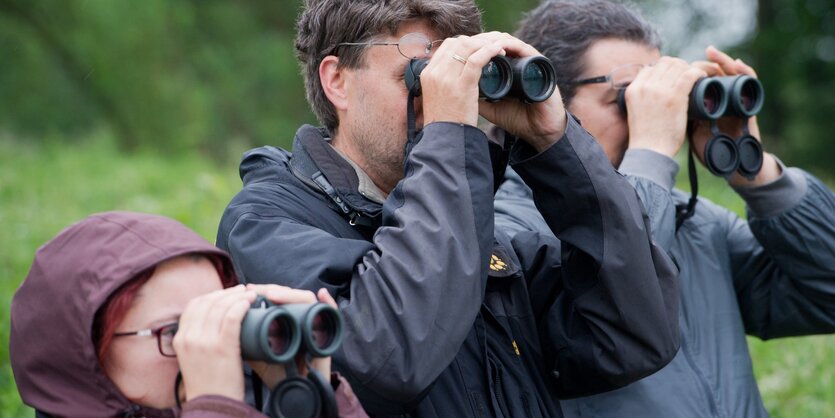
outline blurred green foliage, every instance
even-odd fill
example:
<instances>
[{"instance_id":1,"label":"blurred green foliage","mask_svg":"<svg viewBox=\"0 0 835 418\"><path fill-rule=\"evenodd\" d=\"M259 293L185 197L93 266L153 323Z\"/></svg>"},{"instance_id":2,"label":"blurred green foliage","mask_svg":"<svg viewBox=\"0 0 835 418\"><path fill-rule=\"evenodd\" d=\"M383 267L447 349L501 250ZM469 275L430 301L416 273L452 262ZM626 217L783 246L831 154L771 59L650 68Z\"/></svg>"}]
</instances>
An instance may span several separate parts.
<instances>
[{"instance_id":1,"label":"blurred green foliage","mask_svg":"<svg viewBox=\"0 0 835 418\"><path fill-rule=\"evenodd\" d=\"M118 209L153 212L177 218L212 241L221 211L239 187L235 165L243 148L263 144L287 146L299 123L316 123L307 106L293 48L294 22L302 0L176 0L0 0L0 221L6 232L0 261L0 335L0 417L32 416L20 403L8 363L8 312L11 295L27 272L36 248L67 225L93 212ZM732 52L756 68L767 90L766 107L760 118L767 147L791 164L803 166L830 180L835 179L835 167L828 162L835 149L830 140L835 127L835 9L832 0L759 0L756 31ZM835 361L832 336L750 343L764 400L774 417L835 416L835 373L830 365ZM533 8L539 0L476 0L484 12L485 28L512 32L524 11ZM729 187L701 171L701 193L741 214L742 202ZM637 2L645 8L687 7L691 3L672 0L642 0ZM703 16L694 16L688 27L698 28Z\"/></svg>"},{"instance_id":2,"label":"blurred green foliage","mask_svg":"<svg viewBox=\"0 0 835 418\"><path fill-rule=\"evenodd\" d=\"M68 141L91 130L105 128L112 131L124 150L151 147L171 152L196 151L216 157L228 157L231 148L260 144L287 145L299 123L316 122L305 102L303 87L293 50L294 22L302 1L251 0L234 2L219 0L145 0L141 2L97 0L48 1L0 0L0 63L0 125L0 129L37 141L49 132L62 132ZM761 0L759 6L757 31L732 51L757 68L767 90L766 108L760 119L768 147L793 164L807 166L829 178L835 177L835 168L826 161L835 149L829 136L835 128L835 16L835 4L826 0ZM487 29L511 31L524 12L536 6L538 0L479 0ZM643 0L638 3L650 11L675 5L665 0ZM697 29L705 19L702 12L688 5L693 12L687 24Z\"/></svg>"},{"instance_id":3,"label":"blurred green foliage","mask_svg":"<svg viewBox=\"0 0 835 418\"><path fill-rule=\"evenodd\" d=\"M793 164L815 169L831 178L835 177L835 167L831 162L835 146L833 134L835 130L835 51L835 3L830 0L811 0L801 1L779 0L759 0L758 31L752 39L737 49L755 69L767 90L764 109L759 120L764 137L769 137L768 146L785 160Z\"/></svg>"}]
</instances>

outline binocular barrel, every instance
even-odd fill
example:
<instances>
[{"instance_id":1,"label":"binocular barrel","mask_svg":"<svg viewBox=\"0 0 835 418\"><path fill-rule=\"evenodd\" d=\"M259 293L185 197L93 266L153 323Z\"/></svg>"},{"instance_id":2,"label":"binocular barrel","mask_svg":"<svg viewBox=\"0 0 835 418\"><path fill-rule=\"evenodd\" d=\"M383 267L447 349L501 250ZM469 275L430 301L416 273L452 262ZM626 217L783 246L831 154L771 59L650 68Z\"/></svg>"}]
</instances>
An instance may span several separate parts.
<instances>
[{"instance_id":1,"label":"binocular barrel","mask_svg":"<svg viewBox=\"0 0 835 418\"><path fill-rule=\"evenodd\" d=\"M537 56L521 58L508 58L504 56L495 56L482 69L479 81L479 96L489 101L498 101L508 97L519 99L527 103L541 102L547 100L554 92L556 88L556 72L550 60L543 56ZM428 59L412 59L405 71L405 80L408 90L417 89L415 96L420 96L420 74L428 63Z\"/></svg>"},{"instance_id":2,"label":"binocular barrel","mask_svg":"<svg viewBox=\"0 0 835 418\"><path fill-rule=\"evenodd\" d=\"M761 83L755 78L745 75L733 76L716 77L715 79L722 83L728 97L728 106L724 116L736 116L742 118L747 118L755 115L759 113L763 106L764 100L764 89Z\"/></svg>"},{"instance_id":3,"label":"binocular barrel","mask_svg":"<svg viewBox=\"0 0 835 418\"><path fill-rule=\"evenodd\" d=\"M713 120L726 116L732 116L746 118L756 115L762 108L764 101L764 90L760 82L755 78L745 75L710 77L698 80L691 91L689 99L688 118L692 120ZM618 104L622 113L626 114L625 89L618 91Z\"/></svg>"},{"instance_id":4,"label":"binocular barrel","mask_svg":"<svg viewBox=\"0 0 835 418\"><path fill-rule=\"evenodd\" d=\"M242 357L247 360L265 361L272 363L282 363L290 361L303 349L313 357L326 357L332 355L337 349L343 340L343 324L341 314L334 308L324 303L274 305L259 295L242 321L240 341Z\"/></svg>"}]
</instances>

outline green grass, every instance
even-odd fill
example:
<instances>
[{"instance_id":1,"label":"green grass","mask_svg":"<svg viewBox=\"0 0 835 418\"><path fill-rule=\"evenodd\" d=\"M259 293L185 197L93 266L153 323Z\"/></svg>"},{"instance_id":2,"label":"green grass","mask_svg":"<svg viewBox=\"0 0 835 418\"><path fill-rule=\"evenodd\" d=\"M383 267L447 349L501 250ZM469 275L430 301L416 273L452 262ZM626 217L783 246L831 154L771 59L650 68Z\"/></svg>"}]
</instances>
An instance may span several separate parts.
<instances>
[{"instance_id":1,"label":"green grass","mask_svg":"<svg viewBox=\"0 0 835 418\"><path fill-rule=\"evenodd\" d=\"M47 140L37 145L0 136L0 224L4 227L3 248L0 254L0 418L32 416L32 411L22 405L15 387L8 361L8 315L11 296L28 271L34 254L38 247L68 225L94 212L110 210L130 210L162 214L179 220L213 242L219 217L226 204L240 186L235 162L240 153L234 151L229 163L214 163L198 154L167 156L146 152L130 154L119 153L105 135L95 135L84 141L73 143ZM835 336L824 336L777 340L766 343L749 339L759 384L767 406L774 417L816 417L835 416L835 350ZM723 182L701 171L699 176L701 194L740 213L744 204ZM684 180L683 171L678 183L687 190Z\"/></svg>"}]
</instances>

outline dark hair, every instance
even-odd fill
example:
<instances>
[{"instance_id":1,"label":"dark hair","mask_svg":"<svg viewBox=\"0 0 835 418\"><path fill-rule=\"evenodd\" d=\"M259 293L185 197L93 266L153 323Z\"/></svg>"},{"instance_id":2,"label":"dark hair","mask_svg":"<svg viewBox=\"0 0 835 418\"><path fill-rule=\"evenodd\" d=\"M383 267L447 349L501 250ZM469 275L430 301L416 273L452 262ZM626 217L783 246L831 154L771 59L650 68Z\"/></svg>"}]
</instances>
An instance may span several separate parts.
<instances>
[{"instance_id":1,"label":"dark hair","mask_svg":"<svg viewBox=\"0 0 835 418\"><path fill-rule=\"evenodd\" d=\"M595 41L606 38L626 40L643 44L660 49L661 42L657 32L643 17L635 6L630 4L621 4L603 0L596 0L580 2L545 0L536 8L526 14L515 35L525 42L533 46L552 61L556 68L559 90L567 106L575 94L576 86L560 84L560 80L565 81L578 79L585 69L585 52Z\"/></svg>"},{"instance_id":2,"label":"dark hair","mask_svg":"<svg viewBox=\"0 0 835 418\"><path fill-rule=\"evenodd\" d=\"M412 20L425 19L442 38L461 34L470 35L481 32L481 14L473 0L305 0L304 7L298 19L295 46L305 83L308 102L321 123L333 133L339 124L334 107L325 95L319 76L319 66L323 58L329 55L336 55L336 45L345 42L365 42L381 34L395 34L402 23ZM364 64L365 49L361 47L339 48L339 66L346 68L361 68Z\"/></svg>"}]
</instances>

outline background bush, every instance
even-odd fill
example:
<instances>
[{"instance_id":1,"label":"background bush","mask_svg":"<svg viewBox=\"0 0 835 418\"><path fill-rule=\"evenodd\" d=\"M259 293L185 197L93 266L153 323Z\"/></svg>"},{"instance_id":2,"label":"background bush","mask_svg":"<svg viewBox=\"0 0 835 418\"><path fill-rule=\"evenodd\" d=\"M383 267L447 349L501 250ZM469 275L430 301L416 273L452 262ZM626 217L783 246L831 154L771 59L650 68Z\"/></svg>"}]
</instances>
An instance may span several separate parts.
<instances>
[{"instance_id":1,"label":"background bush","mask_svg":"<svg viewBox=\"0 0 835 418\"><path fill-rule=\"evenodd\" d=\"M0 0L0 222L5 232L0 253L0 417L33 416L20 402L8 362L8 314L11 295L28 271L35 249L71 223L100 210L130 210L157 213L176 218L212 241L222 209L240 187L236 166L242 150L261 144L287 146L300 123L316 123L307 106L293 50L294 22L301 1L147 0ZM760 119L767 149L774 150L789 164L802 166L825 179L835 179L832 138L835 127L835 7L830 0L757 0L683 2L675 0L645 0L638 2L659 25L666 40L665 52L696 59L708 42L730 49L756 68L767 90L766 107ZM835 338L828 336L760 342L751 340L756 372L768 410L776 417L835 416L835 384L831 365L835 359ZM537 0L477 0L484 11L486 28L511 31L524 10L532 9ZM742 202L728 187L703 172L700 177L702 194L742 214Z\"/></svg>"}]
</instances>

